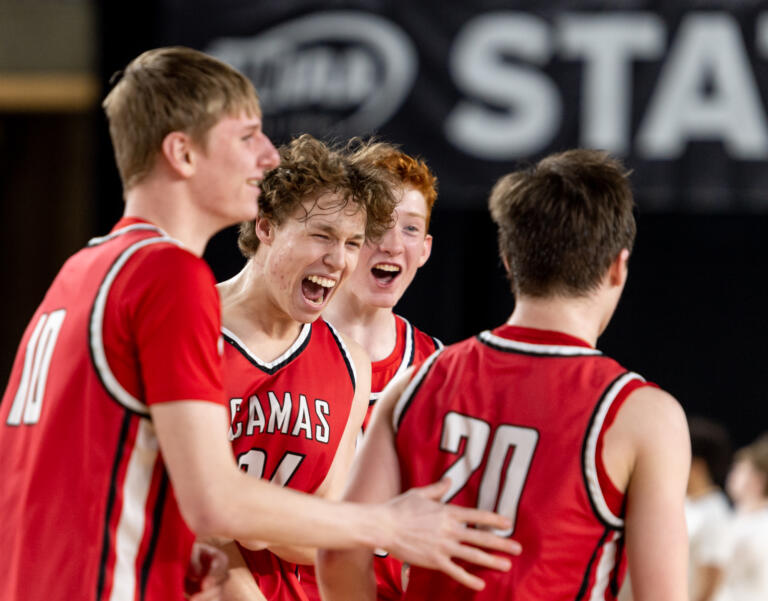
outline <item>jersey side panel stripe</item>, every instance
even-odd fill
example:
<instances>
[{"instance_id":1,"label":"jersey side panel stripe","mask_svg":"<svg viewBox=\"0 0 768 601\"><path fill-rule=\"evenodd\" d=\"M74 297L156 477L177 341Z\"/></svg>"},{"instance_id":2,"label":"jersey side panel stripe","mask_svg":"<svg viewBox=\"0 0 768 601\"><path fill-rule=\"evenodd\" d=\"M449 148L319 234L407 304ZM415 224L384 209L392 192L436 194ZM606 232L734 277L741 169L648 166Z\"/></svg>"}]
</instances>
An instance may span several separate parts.
<instances>
[{"instance_id":1,"label":"jersey side panel stripe","mask_svg":"<svg viewBox=\"0 0 768 601\"><path fill-rule=\"evenodd\" d=\"M139 548L144 537L146 521L146 504L152 482L152 477L159 452L153 424L147 420L140 420L135 445L130 454L123 490L124 501L115 538L115 549L116 555L114 583L109 601L134 601L137 584L136 568Z\"/></svg>"},{"instance_id":2,"label":"jersey side panel stripe","mask_svg":"<svg viewBox=\"0 0 768 601\"><path fill-rule=\"evenodd\" d=\"M101 556L99 570L96 599L101 600L105 586L112 545L111 529L110 524L114 509L118 486L118 476L123 458L123 453L129 432L132 419L132 414L126 410L123 420L119 437L117 443L111 476L111 483L106 504L105 521L103 528Z\"/></svg>"}]
</instances>

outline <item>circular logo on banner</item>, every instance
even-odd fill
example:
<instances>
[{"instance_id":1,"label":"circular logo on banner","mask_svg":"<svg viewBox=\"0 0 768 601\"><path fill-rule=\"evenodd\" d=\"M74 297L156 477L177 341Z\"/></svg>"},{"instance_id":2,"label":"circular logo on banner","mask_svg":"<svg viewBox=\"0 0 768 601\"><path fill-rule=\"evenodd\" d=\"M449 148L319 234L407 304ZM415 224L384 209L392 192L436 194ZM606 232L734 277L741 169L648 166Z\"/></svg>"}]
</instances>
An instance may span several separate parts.
<instances>
[{"instance_id":1,"label":"circular logo on banner","mask_svg":"<svg viewBox=\"0 0 768 601\"><path fill-rule=\"evenodd\" d=\"M374 14L345 11L330 11L303 16L268 29L250 38L220 38L212 41L206 51L240 70L252 80L260 96L267 133L277 141L305 131L319 137L330 135L345 137L369 133L383 125L396 112L412 89L417 69L417 53L410 38L394 23Z\"/></svg>"}]
</instances>

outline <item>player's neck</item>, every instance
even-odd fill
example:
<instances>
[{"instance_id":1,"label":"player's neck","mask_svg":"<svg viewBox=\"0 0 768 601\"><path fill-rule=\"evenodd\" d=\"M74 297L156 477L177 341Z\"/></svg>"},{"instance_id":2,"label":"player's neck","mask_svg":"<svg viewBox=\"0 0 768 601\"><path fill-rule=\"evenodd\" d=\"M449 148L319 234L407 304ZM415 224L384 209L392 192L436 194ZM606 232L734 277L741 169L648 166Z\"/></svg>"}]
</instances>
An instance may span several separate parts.
<instances>
[{"instance_id":1,"label":"player's neck","mask_svg":"<svg viewBox=\"0 0 768 601\"><path fill-rule=\"evenodd\" d=\"M145 181L126 192L124 216L141 218L155 224L171 237L179 241L190 251L201 257L208 242L213 235L226 226L201 211L188 200L181 187L170 184L161 184L155 181Z\"/></svg>"},{"instance_id":2,"label":"player's neck","mask_svg":"<svg viewBox=\"0 0 768 601\"><path fill-rule=\"evenodd\" d=\"M386 358L394 349L396 342L396 324L393 312L390 307L376 307L369 304L360 303L354 295L349 294L335 298L323 315L332 325L354 340L364 348L373 362Z\"/></svg>"},{"instance_id":3,"label":"player's neck","mask_svg":"<svg viewBox=\"0 0 768 601\"><path fill-rule=\"evenodd\" d=\"M580 299L556 297L536 298L521 296L516 299L515 309L507 322L510 325L561 332L575 337L585 341L594 347L602 330L602 313L592 300L587 297Z\"/></svg>"},{"instance_id":4,"label":"player's neck","mask_svg":"<svg viewBox=\"0 0 768 601\"><path fill-rule=\"evenodd\" d=\"M257 358L267 362L274 360L292 345L304 326L288 315L269 297L268 288L259 281L263 274L252 258L237 275L217 286L221 299L223 326L233 332Z\"/></svg>"}]
</instances>

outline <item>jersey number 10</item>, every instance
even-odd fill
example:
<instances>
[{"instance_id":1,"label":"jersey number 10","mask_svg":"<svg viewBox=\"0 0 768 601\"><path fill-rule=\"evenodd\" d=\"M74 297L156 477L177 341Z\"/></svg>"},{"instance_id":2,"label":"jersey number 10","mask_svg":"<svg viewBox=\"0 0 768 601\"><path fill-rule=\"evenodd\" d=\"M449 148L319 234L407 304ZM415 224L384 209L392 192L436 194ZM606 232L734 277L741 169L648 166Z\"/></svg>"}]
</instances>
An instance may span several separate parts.
<instances>
[{"instance_id":1,"label":"jersey number 10","mask_svg":"<svg viewBox=\"0 0 768 601\"><path fill-rule=\"evenodd\" d=\"M18 389L11 405L6 424L16 426L22 423L30 425L39 422L46 383L55 345L66 314L66 309L60 309L47 314L42 314L35 327L27 343L25 351L24 363Z\"/></svg>"},{"instance_id":2,"label":"jersey number 10","mask_svg":"<svg viewBox=\"0 0 768 601\"><path fill-rule=\"evenodd\" d=\"M481 477L476 507L483 510L494 511L510 519L514 525L507 531L495 530L500 536L510 536L514 531L518 506L538 440L538 433L535 429L512 425L502 424L496 427L488 452L488 444L491 439L491 426L485 421L455 412L445 414L441 437L440 450L455 454L459 452L462 439L466 439L462 455L442 474L451 480L451 487L442 498L442 502L448 502L464 488L473 474L478 470L487 454L486 464Z\"/></svg>"}]
</instances>

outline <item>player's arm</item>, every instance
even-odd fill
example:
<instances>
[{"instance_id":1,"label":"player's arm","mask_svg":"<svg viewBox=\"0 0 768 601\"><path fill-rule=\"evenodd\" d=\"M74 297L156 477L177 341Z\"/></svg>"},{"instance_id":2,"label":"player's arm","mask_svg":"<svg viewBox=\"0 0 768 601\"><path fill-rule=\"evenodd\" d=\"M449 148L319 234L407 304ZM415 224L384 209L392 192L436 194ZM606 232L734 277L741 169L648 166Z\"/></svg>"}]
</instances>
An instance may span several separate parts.
<instances>
[{"instance_id":1,"label":"player's arm","mask_svg":"<svg viewBox=\"0 0 768 601\"><path fill-rule=\"evenodd\" d=\"M378 401L361 447L354 461L349 483L344 494L344 500L365 503L381 503L393 498L401 492L399 463L394 442L392 419L394 408L410 377L409 373L402 378L391 383ZM375 599L375 582L372 549L322 550L318 552L318 580L323 598L332 601L348 600L367 601ZM440 549L441 558L423 556L417 557L411 553L413 549L411 536L420 537L424 525L413 523L407 538L400 540L398 546L387 549L392 554L412 564L438 569L466 585L478 590L484 586L484 582L457 565L452 558L461 558L472 563L506 571L510 566L509 560L468 545L452 543ZM487 532L467 528L467 537L463 542L491 549L501 550L497 545L502 539L492 540ZM438 499L447 491L449 483L445 481L425 488L433 498ZM507 539L506 552L519 553L519 544ZM450 510L463 508L444 506Z\"/></svg>"},{"instance_id":2,"label":"player's arm","mask_svg":"<svg viewBox=\"0 0 768 601\"><path fill-rule=\"evenodd\" d=\"M624 456L629 467L627 473L626 546L634 601L684 601L688 599L687 587L688 545L684 511L685 490L690 466L690 441L684 412L675 399L664 391L646 386L632 392L618 413L615 422L606 432L604 457L613 450L613 458L607 457L606 464L611 475L610 463L616 464L616 458Z\"/></svg>"},{"instance_id":3,"label":"player's arm","mask_svg":"<svg viewBox=\"0 0 768 601\"><path fill-rule=\"evenodd\" d=\"M489 512L457 507L445 507L434 501L444 492L445 486L425 487L413 490L385 504L366 505L328 501L278 486L247 475L238 469L225 434L229 425L226 407L215 403L195 401L177 401L151 405L150 411L165 464L184 519L199 537L215 536L243 540L263 540L275 544L298 544L317 547L336 548L364 547L371 549L382 548L412 563L444 566L454 548L466 549L463 541L514 554L516 544L477 530L463 528L468 523L502 529L510 527L507 519Z\"/></svg>"},{"instance_id":4,"label":"player's arm","mask_svg":"<svg viewBox=\"0 0 768 601\"><path fill-rule=\"evenodd\" d=\"M354 456L356 443L367 409L370 396L371 370L370 360L362 347L349 338L342 335L354 363L357 380L354 396L348 420L328 474L314 495L335 501L341 499L347 481ZM317 549L305 547L269 545L270 550L283 559L293 563L310 565L315 563Z\"/></svg>"}]
</instances>

